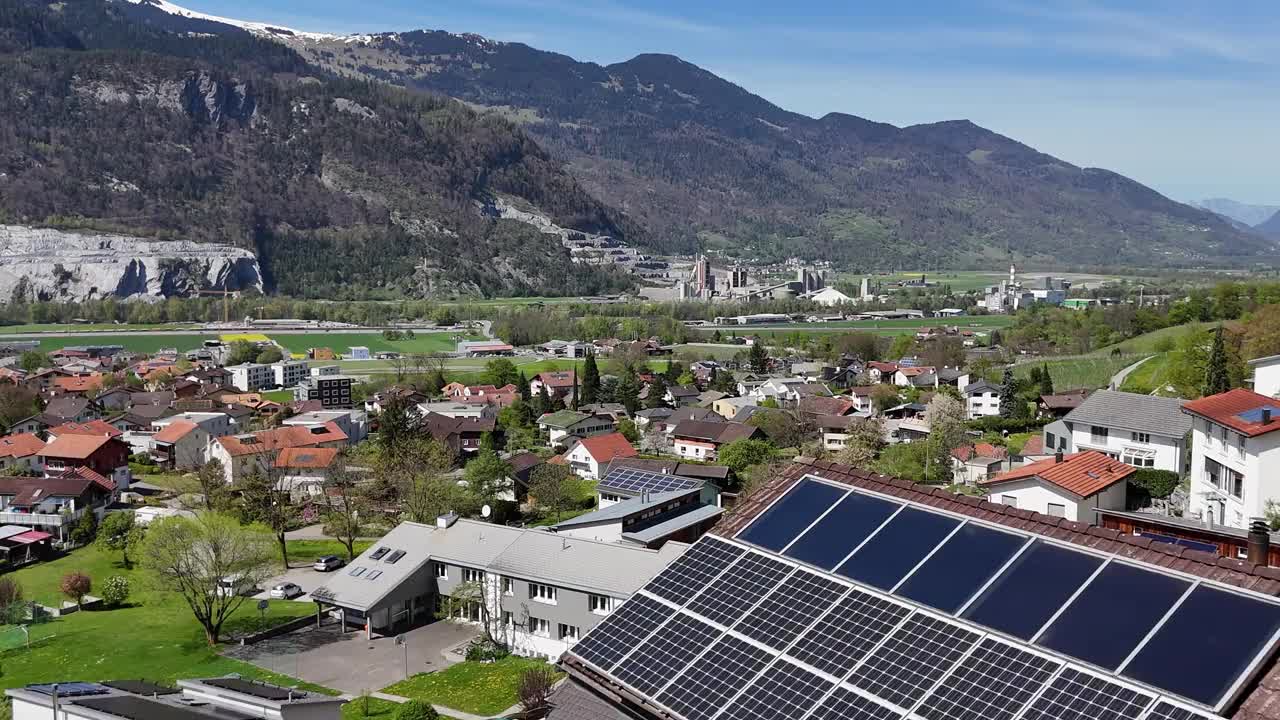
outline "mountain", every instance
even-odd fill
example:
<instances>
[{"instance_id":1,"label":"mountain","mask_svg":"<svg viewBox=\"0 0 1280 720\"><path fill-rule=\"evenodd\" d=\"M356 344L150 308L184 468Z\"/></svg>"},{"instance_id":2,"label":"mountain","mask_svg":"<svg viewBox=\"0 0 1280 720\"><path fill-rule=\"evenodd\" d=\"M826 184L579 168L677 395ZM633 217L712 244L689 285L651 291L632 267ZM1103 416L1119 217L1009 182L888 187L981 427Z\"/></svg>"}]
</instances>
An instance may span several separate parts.
<instances>
[{"instance_id":1,"label":"mountain","mask_svg":"<svg viewBox=\"0 0 1280 720\"><path fill-rule=\"evenodd\" d=\"M1003 266L1010 251L1024 261L1066 264L1200 265L1209 262L1238 262L1275 251L1275 243L1236 229L1215 214L1181 204L1112 171L1074 166L964 120L901 128L835 112L815 119L785 110L701 68L669 55L644 55L607 67L521 45L434 30L344 37L313 38L284 34L275 35L311 63L348 77L369 78L461 99L472 107L517 122L563 163L593 196L622 210L649 230L649 247L682 252L699 246L768 260L797 255L861 267Z\"/></svg>"},{"instance_id":2,"label":"mountain","mask_svg":"<svg viewBox=\"0 0 1280 720\"><path fill-rule=\"evenodd\" d=\"M1280 242L1280 210L1267 220L1257 225L1253 228L1254 232L1275 241Z\"/></svg>"},{"instance_id":3,"label":"mountain","mask_svg":"<svg viewBox=\"0 0 1280 720\"><path fill-rule=\"evenodd\" d=\"M1280 206L1241 203L1227 198L1214 198L1203 200L1196 204L1200 207L1236 221L1246 227L1255 227L1263 223L1280 211Z\"/></svg>"},{"instance_id":4,"label":"mountain","mask_svg":"<svg viewBox=\"0 0 1280 720\"><path fill-rule=\"evenodd\" d=\"M627 239L639 236L634 222L596 200L521 128L493 114L480 114L446 98L332 75L311 65L289 47L259 36L271 30L241 28L201 18L180 18L158 7L92 0L0 0L0 224L108 234L163 256L152 240L229 244L255 253L265 289L295 296L327 298L465 294L595 294L627 288L631 282L619 273L572 263L559 234L542 232L529 223L495 219L499 207L548 224ZM51 252L46 263L60 276L73 261ZM62 287L83 288L86 284L67 277Z\"/></svg>"}]
</instances>

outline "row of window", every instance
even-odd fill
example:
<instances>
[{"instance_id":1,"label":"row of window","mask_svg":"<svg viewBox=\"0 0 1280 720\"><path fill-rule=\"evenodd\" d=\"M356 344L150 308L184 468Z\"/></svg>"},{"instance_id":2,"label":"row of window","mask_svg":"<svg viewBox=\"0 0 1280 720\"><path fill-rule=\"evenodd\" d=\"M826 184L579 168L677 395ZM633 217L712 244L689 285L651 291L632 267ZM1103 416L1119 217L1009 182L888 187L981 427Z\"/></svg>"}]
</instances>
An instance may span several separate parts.
<instances>
[{"instance_id":1,"label":"row of window","mask_svg":"<svg viewBox=\"0 0 1280 720\"><path fill-rule=\"evenodd\" d=\"M536 636L549 638L553 637L551 633L551 623L548 619L528 616L527 626L530 633ZM557 623L557 632L554 637L559 640L569 642L576 642L581 635L578 626L561 623ZM511 627L515 624L513 613L504 610L503 621L506 626Z\"/></svg>"},{"instance_id":2,"label":"row of window","mask_svg":"<svg viewBox=\"0 0 1280 720\"><path fill-rule=\"evenodd\" d=\"M1243 499L1243 491L1244 475L1210 458L1205 458L1205 480L1214 487L1238 499Z\"/></svg>"},{"instance_id":3,"label":"row of window","mask_svg":"<svg viewBox=\"0 0 1280 720\"><path fill-rule=\"evenodd\" d=\"M558 589L550 585L535 583L528 583L528 598L536 602L554 605L558 600ZM589 594L590 611L596 614L607 614L613 610L615 600L609 596ZM484 571L463 567L461 571L461 581L465 583L483 583L487 579ZM512 578L503 576L500 580L502 595L507 596L514 596L514 582ZM449 580L449 566L443 563L433 563L434 574L437 579Z\"/></svg>"},{"instance_id":4,"label":"row of window","mask_svg":"<svg viewBox=\"0 0 1280 720\"><path fill-rule=\"evenodd\" d=\"M1046 514L1052 517L1065 517L1065 504L1048 503L1047 506ZM1007 506L1016 508L1018 504L1016 495L1002 495L1000 498L1000 503Z\"/></svg>"}]
</instances>

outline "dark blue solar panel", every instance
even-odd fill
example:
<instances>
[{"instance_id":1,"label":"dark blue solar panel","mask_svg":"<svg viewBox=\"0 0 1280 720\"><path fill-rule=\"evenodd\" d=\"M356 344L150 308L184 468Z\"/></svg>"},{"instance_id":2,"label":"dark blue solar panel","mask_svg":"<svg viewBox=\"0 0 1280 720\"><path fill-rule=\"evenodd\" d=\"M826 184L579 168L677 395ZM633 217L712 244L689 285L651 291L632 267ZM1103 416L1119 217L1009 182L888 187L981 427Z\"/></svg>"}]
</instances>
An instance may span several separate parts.
<instances>
[{"instance_id":1,"label":"dark blue solar panel","mask_svg":"<svg viewBox=\"0 0 1280 720\"><path fill-rule=\"evenodd\" d=\"M909 507L898 514L836 571L854 580L887 590L896 584L959 524L958 520L942 515Z\"/></svg>"},{"instance_id":2,"label":"dark blue solar panel","mask_svg":"<svg viewBox=\"0 0 1280 720\"><path fill-rule=\"evenodd\" d=\"M1037 540L964 612L964 618L1028 641L1082 585L1104 561L1100 558Z\"/></svg>"},{"instance_id":3,"label":"dark blue solar panel","mask_svg":"<svg viewBox=\"0 0 1280 720\"><path fill-rule=\"evenodd\" d=\"M1261 423L1264 409L1269 410L1272 418L1280 417L1280 408L1269 405L1251 409L1237 414L1236 416L1245 422L1254 423Z\"/></svg>"},{"instance_id":4,"label":"dark blue solar panel","mask_svg":"<svg viewBox=\"0 0 1280 720\"><path fill-rule=\"evenodd\" d=\"M1181 579L1112 561L1050 626L1037 642L1046 647L1114 671L1186 590L1190 583Z\"/></svg>"},{"instance_id":5,"label":"dark blue solar panel","mask_svg":"<svg viewBox=\"0 0 1280 720\"><path fill-rule=\"evenodd\" d=\"M777 552L789 543L824 512L833 506L848 490L823 483L805 479L792 488L739 534L738 538Z\"/></svg>"},{"instance_id":6,"label":"dark blue solar panel","mask_svg":"<svg viewBox=\"0 0 1280 720\"><path fill-rule=\"evenodd\" d=\"M970 524L957 531L895 592L899 595L953 614L988 581L1014 554L1027 540L1023 537Z\"/></svg>"},{"instance_id":7,"label":"dark blue solar panel","mask_svg":"<svg viewBox=\"0 0 1280 720\"><path fill-rule=\"evenodd\" d=\"M784 554L830 571L891 515L901 505L855 492L842 500L835 508L801 536Z\"/></svg>"},{"instance_id":8,"label":"dark blue solar panel","mask_svg":"<svg viewBox=\"0 0 1280 720\"><path fill-rule=\"evenodd\" d=\"M1200 585L1192 592L1123 671L1124 675L1213 707L1230 688L1235 679L1244 673L1255 656L1267 646L1272 636L1280 627L1280 606L1241 595Z\"/></svg>"}]
</instances>

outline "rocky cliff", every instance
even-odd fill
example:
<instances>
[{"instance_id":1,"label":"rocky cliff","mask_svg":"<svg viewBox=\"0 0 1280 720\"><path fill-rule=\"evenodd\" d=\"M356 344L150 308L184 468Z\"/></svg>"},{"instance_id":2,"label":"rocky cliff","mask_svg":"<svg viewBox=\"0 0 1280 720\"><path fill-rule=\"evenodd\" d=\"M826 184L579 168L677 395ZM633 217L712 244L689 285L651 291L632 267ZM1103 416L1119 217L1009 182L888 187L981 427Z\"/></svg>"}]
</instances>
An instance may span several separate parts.
<instances>
[{"instance_id":1,"label":"rocky cliff","mask_svg":"<svg viewBox=\"0 0 1280 720\"><path fill-rule=\"evenodd\" d=\"M0 225L0 302L42 300L75 301L112 296L127 298L183 296L202 289L263 290L258 261L250 251L229 246L185 241L163 241L119 235L63 232L59 230Z\"/></svg>"}]
</instances>

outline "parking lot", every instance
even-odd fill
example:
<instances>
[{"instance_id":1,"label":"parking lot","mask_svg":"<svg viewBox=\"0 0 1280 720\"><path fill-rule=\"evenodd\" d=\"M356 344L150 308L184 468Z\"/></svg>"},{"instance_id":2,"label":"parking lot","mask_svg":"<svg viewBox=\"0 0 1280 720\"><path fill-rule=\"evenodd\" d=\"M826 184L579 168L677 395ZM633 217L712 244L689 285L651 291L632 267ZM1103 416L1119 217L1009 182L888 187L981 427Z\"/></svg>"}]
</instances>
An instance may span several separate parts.
<instances>
[{"instance_id":1,"label":"parking lot","mask_svg":"<svg viewBox=\"0 0 1280 720\"><path fill-rule=\"evenodd\" d=\"M263 582L260 587L261 592L254 595L255 599L268 599L270 587L283 582L292 582L303 588L304 594L294 600L310 602L310 592L321 586L336 572L342 572L341 569L329 573L315 571L309 564L305 567L295 567Z\"/></svg>"}]
</instances>

